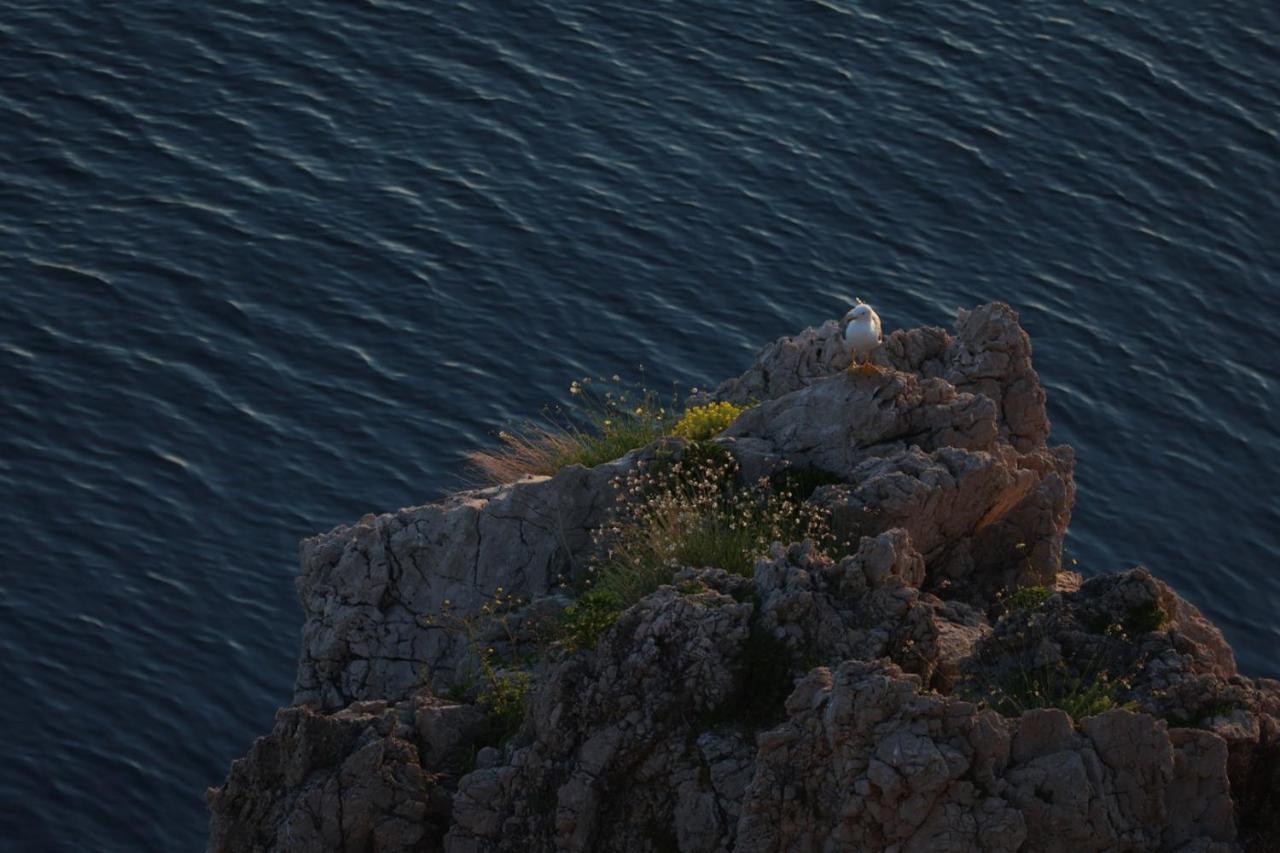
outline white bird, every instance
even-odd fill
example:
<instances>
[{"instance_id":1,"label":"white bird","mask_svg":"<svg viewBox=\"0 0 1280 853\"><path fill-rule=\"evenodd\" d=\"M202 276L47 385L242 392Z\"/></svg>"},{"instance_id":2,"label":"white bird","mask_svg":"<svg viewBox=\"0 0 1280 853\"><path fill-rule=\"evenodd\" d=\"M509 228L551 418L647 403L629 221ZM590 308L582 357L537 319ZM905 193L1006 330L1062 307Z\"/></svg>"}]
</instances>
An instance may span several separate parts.
<instances>
[{"instance_id":1,"label":"white bird","mask_svg":"<svg viewBox=\"0 0 1280 853\"><path fill-rule=\"evenodd\" d=\"M844 338L851 355L851 368L856 365L869 364L871 354L884 342L880 317L871 307L860 300L846 315L842 323L844 327ZM861 358L867 359L862 363Z\"/></svg>"}]
</instances>

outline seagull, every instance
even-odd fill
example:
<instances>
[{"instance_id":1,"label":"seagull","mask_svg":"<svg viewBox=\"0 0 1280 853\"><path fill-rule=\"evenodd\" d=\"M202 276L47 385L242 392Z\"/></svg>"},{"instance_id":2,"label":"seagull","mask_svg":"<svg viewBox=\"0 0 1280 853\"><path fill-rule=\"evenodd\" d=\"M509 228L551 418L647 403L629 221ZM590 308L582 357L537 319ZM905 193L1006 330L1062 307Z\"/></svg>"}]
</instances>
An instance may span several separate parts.
<instances>
[{"instance_id":1,"label":"seagull","mask_svg":"<svg viewBox=\"0 0 1280 853\"><path fill-rule=\"evenodd\" d=\"M858 366L863 369L870 366L870 355L884 342L880 318L873 308L858 299L856 304L846 315L842 323L844 327L844 338L851 355L851 368Z\"/></svg>"}]
</instances>

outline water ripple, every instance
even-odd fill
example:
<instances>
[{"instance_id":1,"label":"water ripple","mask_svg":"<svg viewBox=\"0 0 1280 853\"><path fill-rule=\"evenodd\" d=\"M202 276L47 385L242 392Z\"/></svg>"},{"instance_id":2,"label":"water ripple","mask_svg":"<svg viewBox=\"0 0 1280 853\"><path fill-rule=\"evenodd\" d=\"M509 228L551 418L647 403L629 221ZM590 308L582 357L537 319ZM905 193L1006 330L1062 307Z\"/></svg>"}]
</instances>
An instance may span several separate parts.
<instances>
[{"instance_id":1,"label":"water ripple","mask_svg":"<svg viewBox=\"0 0 1280 853\"><path fill-rule=\"evenodd\" d=\"M366 513L426 501L460 482L460 457L505 424L563 398L574 375L640 371L657 387L710 383L741 369L761 342L839 313L854 294L874 301L891 325L946 324L956 307L995 297L1015 302L1033 336L1058 438L1078 448L1080 498L1068 546L1089 573L1146 561L1224 627L1246 672L1274 675L1280 579L1265 569L1280 557L1280 432L1277 423L1280 210L1270 192L1280 178L1279 12L1269 4L1160 5L959 2L940 7L819 0L798 4L580 2L297 5L136 3L108 11L74 0L11 10L1 21L0 116L8 134L0 156L0 369L6 430L0 432L0 481L10 558L0 578L0 666L17 699L0 711L0 724L22 735L4 751L0 849L176 850L203 846L203 786L216 783L290 695L299 616L292 588L296 539Z\"/></svg>"}]
</instances>

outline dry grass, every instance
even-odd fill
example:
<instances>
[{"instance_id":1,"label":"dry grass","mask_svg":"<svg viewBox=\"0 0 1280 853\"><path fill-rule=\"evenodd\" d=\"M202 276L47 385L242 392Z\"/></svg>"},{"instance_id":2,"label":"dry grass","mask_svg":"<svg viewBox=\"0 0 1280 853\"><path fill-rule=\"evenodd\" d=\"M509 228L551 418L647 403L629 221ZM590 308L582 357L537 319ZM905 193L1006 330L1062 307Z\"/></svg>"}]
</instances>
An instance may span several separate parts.
<instances>
[{"instance_id":1,"label":"dry grass","mask_svg":"<svg viewBox=\"0 0 1280 853\"><path fill-rule=\"evenodd\" d=\"M564 460L572 458L580 444L573 434L553 427L530 424L516 432L504 431L499 434L500 446L471 452L468 456L469 467L487 484L499 484L516 480L526 475L551 475L565 465Z\"/></svg>"},{"instance_id":2,"label":"dry grass","mask_svg":"<svg viewBox=\"0 0 1280 853\"><path fill-rule=\"evenodd\" d=\"M482 483L494 485L510 482L527 475L550 475L569 465L576 464L591 467L616 459L669 433L674 422L675 398L665 405L657 393L641 388L616 390L617 378L592 383L589 379L574 382L569 389L575 403L572 415L561 412L548 413L541 422L528 422L516 429L500 432L498 447L471 452L468 465Z\"/></svg>"}]
</instances>

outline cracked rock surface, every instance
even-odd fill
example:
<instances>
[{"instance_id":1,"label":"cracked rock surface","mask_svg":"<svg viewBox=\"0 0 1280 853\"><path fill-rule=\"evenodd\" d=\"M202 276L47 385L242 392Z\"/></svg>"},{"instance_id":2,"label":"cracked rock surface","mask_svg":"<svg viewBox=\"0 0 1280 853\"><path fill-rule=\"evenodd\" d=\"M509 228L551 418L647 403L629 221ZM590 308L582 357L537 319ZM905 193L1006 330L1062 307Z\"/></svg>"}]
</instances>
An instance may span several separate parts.
<instances>
[{"instance_id":1,"label":"cracked rock surface","mask_svg":"<svg viewBox=\"0 0 1280 853\"><path fill-rule=\"evenodd\" d=\"M593 534L605 520L614 498L611 482L646 456L643 450L591 469L573 465L550 477L528 477L513 484L458 494L440 502L364 519L301 542L301 571L296 583L305 618L294 702L334 710L356 700L405 698L426 680L442 690L451 683L463 651L461 638L427 621L449 607L460 612L476 611L499 590L527 599L550 594L560 577L575 580L590 554Z\"/></svg>"},{"instance_id":2,"label":"cracked rock surface","mask_svg":"<svg viewBox=\"0 0 1280 853\"><path fill-rule=\"evenodd\" d=\"M1075 497L1073 452L1049 444L1050 428L1028 338L1009 305L994 303L960 312L953 332L933 327L894 331L873 358L876 370L852 371L834 320L768 345L744 373L707 397L753 404L714 442L736 458L746 482L795 470L820 474L807 501L827 513L840 544L826 553L812 542L777 542L745 577L714 566L672 566L672 581L621 613L590 648L539 647L518 638L503 653L525 655L529 687L517 727L499 735L491 708L439 697L463 696L468 644L438 621L442 612L476 613L501 592L529 602L510 622L517 627L558 620L569 602L559 581L580 579L614 507L617 479L660 458L679 458L688 443L672 438L592 469L577 467L362 520L302 542L298 591L306 618L294 702L209 795L211 851L652 851L896 851L1255 853L1280 850L1280 682L1243 676L1221 631L1143 567L1085 579L1062 569L1062 547ZM501 631L480 636L501 647Z\"/></svg>"}]
</instances>

